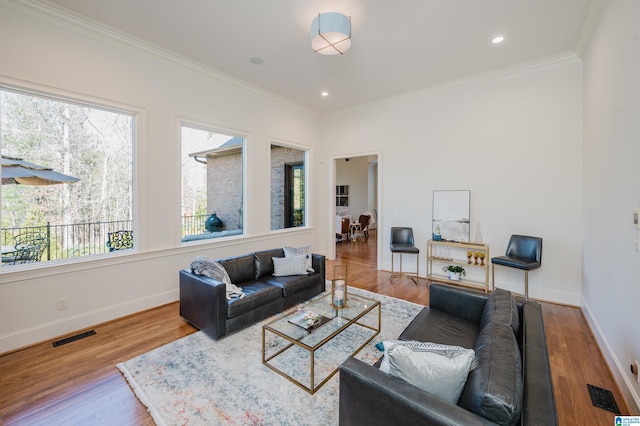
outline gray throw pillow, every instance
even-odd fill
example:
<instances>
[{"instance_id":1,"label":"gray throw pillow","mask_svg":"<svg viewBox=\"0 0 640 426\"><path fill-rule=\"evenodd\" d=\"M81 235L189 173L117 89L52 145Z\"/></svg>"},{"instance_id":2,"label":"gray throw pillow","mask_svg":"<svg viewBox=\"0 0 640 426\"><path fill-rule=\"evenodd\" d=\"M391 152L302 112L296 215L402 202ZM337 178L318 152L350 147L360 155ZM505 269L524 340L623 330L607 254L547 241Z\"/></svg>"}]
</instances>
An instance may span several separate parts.
<instances>
[{"instance_id":1,"label":"gray throw pillow","mask_svg":"<svg viewBox=\"0 0 640 426\"><path fill-rule=\"evenodd\" d=\"M427 392L453 404L457 404L467 379L475 354L473 350L455 346L443 345L429 342L403 341L384 341L384 357L379 369L405 381Z\"/></svg>"},{"instance_id":2,"label":"gray throw pillow","mask_svg":"<svg viewBox=\"0 0 640 426\"><path fill-rule=\"evenodd\" d=\"M296 248L294 247L283 247L284 253L286 258L293 257L301 256L305 256L306 260L306 269L309 273L313 273L315 271L312 267L311 244L305 246Z\"/></svg>"},{"instance_id":3,"label":"gray throw pillow","mask_svg":"<svg viewBox=\"0 0 640 426\"><path fill-rule=\"evenodd\" d=\"M304 275L308 274L306 267L306 260L305 256L296 256L298 257L273 258L274 270L273 276L283 276Z\"/></svg>"}]
</instances>

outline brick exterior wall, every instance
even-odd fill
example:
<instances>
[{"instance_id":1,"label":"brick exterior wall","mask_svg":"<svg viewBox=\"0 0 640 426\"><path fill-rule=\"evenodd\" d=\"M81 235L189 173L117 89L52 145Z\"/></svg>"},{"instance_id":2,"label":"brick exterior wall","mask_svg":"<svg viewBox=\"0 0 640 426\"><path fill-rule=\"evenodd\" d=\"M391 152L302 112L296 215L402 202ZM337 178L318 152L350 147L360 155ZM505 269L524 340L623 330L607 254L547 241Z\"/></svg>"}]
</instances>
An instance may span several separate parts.
<instances>
[{"instance_id":1,"label":"brick exterior wall","mask_svg":"<svg viewBox=\"0 0 640 426\"><path fill-rule=\"evenodd\" d=\"M217 157L209 158L207 164L207 214L215 213L222 221L224 230L233 230L242 229L243 209L243 184L242 153L238 153Z\"/></svg>"},{"instance_id":2,"label":"brick exterior wall","mask_svg":"<svg viewBox=\"0 0 640 426\"><path fill-rule=\"evenodd\" d=\"M288 163L297 163L304 162L306 151L273 145L271 147L271 179L270 183L271 195L270 220L271 230L283 229L285 226L285 190L284 186L285 180L285 165Z\"/></svg>"}]
</instances>

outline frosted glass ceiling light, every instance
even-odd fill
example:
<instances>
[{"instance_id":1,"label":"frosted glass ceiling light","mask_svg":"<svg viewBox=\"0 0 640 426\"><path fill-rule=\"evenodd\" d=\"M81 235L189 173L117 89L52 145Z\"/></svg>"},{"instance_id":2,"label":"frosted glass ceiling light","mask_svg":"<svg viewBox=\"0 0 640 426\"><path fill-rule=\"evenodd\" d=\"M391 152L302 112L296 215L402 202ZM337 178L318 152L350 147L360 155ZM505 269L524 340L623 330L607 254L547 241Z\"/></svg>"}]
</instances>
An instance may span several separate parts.
<instances>
[{"instance_id":1,"label":"frosted glass ceiling light","mask_svg":"<svg viewBox=\"0 0 640 426\"><path fill-rule=\"evenodd\" d=\"M320 14L313 20L311 28L311 44L314 51L326 55L331 55L342 54L350 48L351 44L351 22L350 18L340 13L334 12Z\"/></svg>"}]
</instances>

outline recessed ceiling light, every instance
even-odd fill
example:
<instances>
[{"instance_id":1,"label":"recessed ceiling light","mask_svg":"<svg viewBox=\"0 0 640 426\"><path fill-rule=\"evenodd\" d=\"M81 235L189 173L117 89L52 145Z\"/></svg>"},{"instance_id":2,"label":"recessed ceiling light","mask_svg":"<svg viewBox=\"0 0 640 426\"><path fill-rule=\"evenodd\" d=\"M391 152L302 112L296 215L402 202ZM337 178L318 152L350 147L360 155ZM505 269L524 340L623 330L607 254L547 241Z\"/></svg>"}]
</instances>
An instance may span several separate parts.
<instances>
[{"instance_id":1,"label":"recessed ceiling light","mask_svg":"<svg viewBox=\"0 0 640 426\"><path fill-rule=\"evenodd\" d=\"M250 59L249 57L249 62L256 65L260 65L264 63L264 59L260 57L251 57Z\"/></svg>"},{"instance_id":2,"label":"recessed ceiling light","mask_svg":"<svg viewBox=\"0 0 640 426\"><path fill-rule=\"evenodd\" d=\"M324 92L321 92L321 96L326 97L330 94L326 91L322 91Z\"/></svg>"},{"instance_id":3,"label":"recessed ceiling light","mask_svg":"<svg viewBox=\"0 0 640 426\"><path fill-rule=\"evenodd\" d=\"M493 44L498 44L505 40L503 36L496 36L492 41Z\"/></svg>"}]
</instances>

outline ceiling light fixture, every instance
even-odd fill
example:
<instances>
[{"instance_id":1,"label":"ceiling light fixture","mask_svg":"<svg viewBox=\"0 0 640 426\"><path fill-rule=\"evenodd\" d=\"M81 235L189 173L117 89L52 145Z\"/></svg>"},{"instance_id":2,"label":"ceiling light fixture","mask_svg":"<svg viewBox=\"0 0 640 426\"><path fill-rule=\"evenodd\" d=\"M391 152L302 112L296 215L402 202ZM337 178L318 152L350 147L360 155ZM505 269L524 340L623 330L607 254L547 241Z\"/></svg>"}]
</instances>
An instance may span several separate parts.
<instances>
[{"instance_id":1,"label":"ceiling light fixture","mask_svg":"<svg viewBox=\"0 0 640 426\"><path fill-rule=\"evenodd\" d=\"M322 91L324 92L321 92L321 96L326 97L330 94L326 91Z\"/></svg>"},{"instance_id":2,"label":"ceiling light fixture","mask_svg":"<svg viewBox=\"0 0 640 426\"><path fill-rule=\"evenodd\" d=\"M314 51L325 55L331 55L342 54L350 48L351 44L351 18L336 12L329 12L320 14L313 20L311 27L311 44Z\"/></svg>"},{"instance_id":3,"label":"ceiling light fixture","mask_svg":"<svg viewBox=\"0 0 640 426\"><path fill-rule=\"evenodd\" d=\"M502 36L496 36L492 41L493 44L497 44L502 42L504 39L504 37Z\"/></svg>"}]
</instances>

